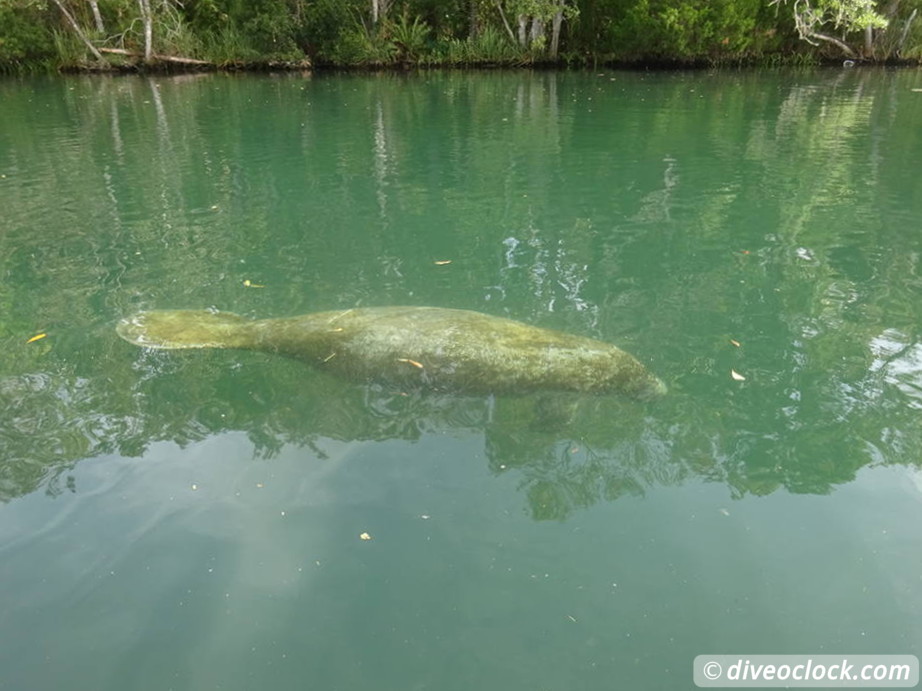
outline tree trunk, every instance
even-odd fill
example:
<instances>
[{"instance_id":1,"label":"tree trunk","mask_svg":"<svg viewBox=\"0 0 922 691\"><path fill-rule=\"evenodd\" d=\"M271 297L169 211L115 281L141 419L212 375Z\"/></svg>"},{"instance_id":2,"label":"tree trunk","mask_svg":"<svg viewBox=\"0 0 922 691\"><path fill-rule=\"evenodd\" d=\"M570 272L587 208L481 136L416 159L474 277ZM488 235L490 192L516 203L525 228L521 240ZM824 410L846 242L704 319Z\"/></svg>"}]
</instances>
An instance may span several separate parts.
<instances>
[{"instance_id":1,"label":"tree trunk","mask_svg":"<svg viewBox=\"0 0 922 691\"><path fill-rule=\"evenodd\" d=\"M531 28L529 34L529 44L532 45L544 34L544 22L537 17L532 17Z\"/></svg>"},{"instance_id":2,"label":"tree trunk","mask_svg":"<svg viewBox=\"0 0 922 691\"><path fill-rule=\"evenodd\" d=\"M391 4L392 4L392 0L372 0L372 24L376 25L379 21L384 19Z\"/></svg>"},{"instance_id":3,"label":"tree trunk","mask_svg":"<svg viewBox=\"0 0 922 691\"><path fill-rule=\"evenodd\" d=\"M915 8L907 20L904 26L897 48L897 54L898 56L901 52L910 30L912 24L918 13L918 8Z\"/></svg>"},{"instance_id":4,"label":"tree trunk","mask_svg":"<svg viewBox=\"0 0 922 691\"><path fill-rule=\"evenodd\" d=\"M811 31L808 36L816 39L831 43L841 49L848 57L856 57L855 53L852 48L842 41L834 37L820 33Z\"/></svg>"},{"instance_id":5,"label":"tree trunk","mask_svg":"<svg viewBox=\"0 0 922 691\"><path fill-rule=\"evenodd\" d=\"M66 20L78 37L87 47L92 54L98 61L103 62L104 59L98 50L89 40L80 28L73 16L69 12L60 0L54 0L55 5L60 9Z\"/></svg>"},{"instance_id":6,"label":"tree trunk","mask_svg":"<svg viewBox=\"0 0 922 691\"><path fill-rule=\"evenodd\" d=\"M527 25L528 17L523 14L517 16L518 26L518 42L520 46L527 47Z\"/></svg>"},{"instance_id":7,"label":"tree trunk","mask_svg":"<svg viewBox=\"0 0 922 691\"><path fill-rule=\"evenodd\" d=\"M503 24L509 36L513 43L515 43L516 39L515 35L511 28L503 10L500 0L495 0L495 4L499 12L503 22Z\"/></svg>"},{"instance_id":8,"label":"tree trunk","mask_svg":"<svg viewBox=\"0 0 922 691\"><path fill-rule=\"evenodd\" d=\"M144 58L146 62L150 62L153 54L152 39L152 17L150 5L150 0L138 0L139 9L140 9L144 32Z\"/></svg>"},{"instance_id":9,"label":"tree trunk","mask_svg":"<svg viewBox=\"0 0 922 691\"><path fill-rule=\"evenodd\" d=\"M102 34L105 30L101 14L99 9L97 0L89 0L96 27L96 31Z\"/></svg>"},{"instance_id":10,"label":"tree trunk","mask_svg":"<svg viewBox=\"0 0 922 691\"><path fill-rule=\"evenodd\" d=\"M873 28L869 26L865 28L864 53L865 57L872 57L874 52L873 41Z\"/></svg>"},{"instance_id":11,"label":"tree trunk","mask_svg":"<svg viewBox=\"0 0 922 691\"><path fill-rule=\"evenodd\" d=\"M558 11L554 16L552 20L552 31L550 49L550 53L549 55L552 60L556 60L558 56L560 31L563 19L563 15L562 11Z\"/></svg>"}]
</instances>

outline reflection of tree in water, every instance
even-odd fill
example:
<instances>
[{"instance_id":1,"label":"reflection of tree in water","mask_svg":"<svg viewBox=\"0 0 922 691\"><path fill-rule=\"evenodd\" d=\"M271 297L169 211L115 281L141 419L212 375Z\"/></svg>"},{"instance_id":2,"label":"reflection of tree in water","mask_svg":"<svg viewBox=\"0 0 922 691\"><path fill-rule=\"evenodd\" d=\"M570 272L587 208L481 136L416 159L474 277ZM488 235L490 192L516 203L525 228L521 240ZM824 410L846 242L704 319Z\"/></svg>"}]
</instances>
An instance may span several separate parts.
<instances>
[{"instance_id":1,"label":"reflection of tree in water","mask_svg":"<svg viewBox=\"0 0 922 691\"><path fill-rule=\"evenodd\" d=\"M690 100L687 80L662 77L645 82L656 111L642 110L630 92L595 91L593 127L576 127L589 113L569 106L573 75L441 75L392 87L390 77L326 82L350 107L325 102L348 136L325 136L326 118L306 118L300 90L283 80L260 83L267 110L253 111L248 90L235 80L101 80L84 92L63 87L45 109L5 91L4 105L21 125L2 134L12 142L9 170L31 170L45 195L8 194L4 213L17 220L3 237L0 335L7 355L0 368L0 499L68 488L67 473L80 459L113 453L140 458L150 443L166 439L182 446L231 429L247 432L259 457L272 457L286 444L308 445L321 454L325 440L414 440L433 434L482 435L491 472L516 474L535 518L563 518L578 508L696 479L725 484L735 496L778 491L826 493L870 464L918 464L922 459L919 240L879 218L853 218L846 195L875 210L873 196L898 190L909 201L921 178L901 175L919 147L920 128L907 126L897 93L872 90L869 73L849 72L775 90L745 76L719 82L701 100ZM672 385L667 399L645 406L612 399L471 399L426 396L343 385L290 362L246 353L156 354L116 341L110 322L141 307L220 306L265 316L374 301L383 305L425 295L430 304L472 308L657 350L637 353ZM305 224L264 262L265 273L293 277L263 292L239 289L277 235L283 205ZM46 155L49 112L75 125L74 144ZM433 284L424 269L449 246L459 250L452 279ZM555 191L563 174L586 182L587 199L568 206ZM447 207L457 221L438 233L413 231L435 208ZM296 180L286 179L262 152L282 150L301 163ZM370 208L368 226L341 223L337 208ZM52 333L48 345L22 346L38 324ZM348 252L353 279L343 286L341 264L331 259ZM472 237L491 250L475 257L462 254ZM592 189L624 189L631 194L592 198ZM498 110L496 94L514 93L514 105ZM738 387L726 377L732 366L748 375ZM731 336L745 341L742 350L714 344ZM52 244L32 226L59 228ZM447 116L444 130L416 125ZM267 131L253 122L270 114L276 126ZM314 160L336 160L333 169L306 165ZM443 96L453 106L447 115L437 108ZM425 171L409 181L396 172ZM852 152L867 145L866 161ZM322 195L336 203L312 205Z\"/></svg>"},{"instance_id":2,"label":"reflection of tree in water","mask_svg":"<svg viewBox=\"0 0 922 691\"><path fill-rule=\"evenodd\" d=\"M113 453L140 457L151 442L169 440L183 446L224 431L247 431L257 457L271 458L287 443L311 447L321 459L325 440L417 440L426 435L482 435L489 469L496 474L515 473L534 519L563 519L576 510L624 496L641 495L651 487L677 485L696 479L727 484L734 496L767 494L782 488L793 492L828 493L834 485L849 482L863 465L891 462L919 464L907 451L919 447L919 430L905 425L906 415L893 399L891 381L905 384L909 366L918 374L918 347L899 346L891 333L879 347L880 359L861 381L829 381L829 386L862 401L846 420L831 418L825 427L805 426L779 409L776 419L758 421L764 396L782 395L791 382L764 383L762 389L739 390L723 408L711 400L676 390L658 402L643 404L611 397L540 396L515 398L476 398L401 392L348 384L314 372L296 362L251 353L203 352L181 355L148 352L111 340L107 357L109 377L87 377L62 366L60 372L6 377L0 383L0 397L7 413L0 424L0 496L4 501L43 488L53 494L73 487L68 473L80 459ZM132 380L132 385L108 386L111 382Z\"/></svg>"}]
</instances>

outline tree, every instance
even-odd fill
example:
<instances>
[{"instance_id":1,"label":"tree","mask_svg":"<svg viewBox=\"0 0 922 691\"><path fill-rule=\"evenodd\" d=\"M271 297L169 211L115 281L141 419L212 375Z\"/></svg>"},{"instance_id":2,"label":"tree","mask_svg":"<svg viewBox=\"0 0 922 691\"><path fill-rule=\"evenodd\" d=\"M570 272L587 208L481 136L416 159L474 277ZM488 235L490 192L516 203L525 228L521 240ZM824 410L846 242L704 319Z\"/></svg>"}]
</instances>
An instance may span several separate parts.
<instances>
[{"instance_id":1,"label":"tree","mask_svg":"<svg viewBox=\"0 0 922 691\"><path fill-rule=\"evenodd\" d=\"M385 17L389 8L393 1L394 0L371 0L372 12L372 24L376 25L380 19Z\"/></svg>"},{"instance_id":2,"label":"tree","mask_svg":"<svg viewBox=\"0 0 922 691\"><path fill-rule=\"evenodd\" d=\"M837 47L850 57L854 57L856 52L845 40L845 34L861 31L866 34L865 47L866 52L871 52L871 36L875 28L886 28L888 24L887 19L876 10L874 0L794 0L792 4L793 16L799 36L812 45L819 45L819 41L827 42ZM831 35L825 27L829 27L841 33L841 38ZM771 0L770 5L780 5L788 0Z\"/></svg>"},{"instance_id":3,"label":"tree","mask_svg":"<svg viewBox=\"0 0 922 691\"><path fill-rule=\"evenodd\" d=\"M511 39L523 48L534 48L543 49L547 44L547 38L545 34L547 24L551 23L551 34L548 55L551 59L556 59L558 54L560 31L564 20L574 18L578 13L578 9L564 0L494 0L506 30ZM515 17L518 32L514 32L507 17L507 9L509 14Z\"/></svg>"},{"instance_id":4,"label":"tree","mask_svg":"<svg viewBox=\"0 0 922 691\"><path fill-rule=\"evenodd\" d=\"M150 62L153 55L152 41L153 43L153 19L150 4L150 0L138 0L138 4L144 32L144 58L146 62Z\"/></svg>"}]
</instances>

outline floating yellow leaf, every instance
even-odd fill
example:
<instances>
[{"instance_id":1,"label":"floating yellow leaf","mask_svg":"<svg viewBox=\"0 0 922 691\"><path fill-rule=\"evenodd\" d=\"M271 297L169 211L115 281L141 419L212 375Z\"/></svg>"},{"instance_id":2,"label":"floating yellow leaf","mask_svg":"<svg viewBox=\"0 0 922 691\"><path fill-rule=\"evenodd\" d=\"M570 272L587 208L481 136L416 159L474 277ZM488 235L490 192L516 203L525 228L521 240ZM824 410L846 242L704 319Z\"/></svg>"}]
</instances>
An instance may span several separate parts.
<instances>
[{"instance_id":1,"label":"floating yellow leaf","mask_svg":"<svg viewBox=\"0 0 922 691\"><path fill-rule=\"evenodd\" d=\"M360 539L364 541L368 541L372 539L372 537L368 532L364 532L359 535Z\"/></svg>"},{"instance_id":2,"label":"floating yellow leaf","mask_svg":"<svg viewBox=\"0 0 922 691\"><path fill-rule=\"evenodd\" d=\"M243 281L243 285L246 287L253 288L263 288L266 286L265 285L253 283L248 279L247 279Z\"/></svg>"},{"instance_id":3,"label":"floating yellow leaf","mask_svg":"<svg viewBox=\"0 0 922 691\"><path fill-rule=\"evenodd\" d=\"M406 363L411 365L417 368L422 369L424 368L424 365L417 361L411 359L405 358L398 358L397 361Z\"/></svg>"},{"instance_id":4,"label":"floating yellow leaf","mask_svg":"<svg viewBox=\"0 0 922 691\"><path fill-rule=\"evenodd\" d=\"M47 333L40 333L36 335L27 340L26 344L31 343L43 339L47 337Z\"/></svg>"},{"instance_id":5,"label":"floating yellow leaf","mask_svg":"<svg viewBox=\"0 0 922 691\"><path fill-rule=\"evenodd\" d=\"M734 370L732 368L730 372L732 378L737 381L745 381L746 379L747 378Z\"/></svg>"},{"instance_id":6,"label":"floating yellow leaf","mask_svg":"<svg viewBox=\"0 0 922 691\"><path fill-rule=\"evenodd\" d=\"M433 263L438 266L447 265L452 263L452 260L438 260Z\"/></svg>"},{"instance_id":7,"label":"floating yellow leaf","mask_svg":"<svg viewBox=\"0 0 922 691\"><path fill-rule=\"evenodd\" d=\"M730 344L731 344L736 347L740 347L741 346L740 342L734 339L731 339L729 340Z\"/></svg>"}]
</instances>

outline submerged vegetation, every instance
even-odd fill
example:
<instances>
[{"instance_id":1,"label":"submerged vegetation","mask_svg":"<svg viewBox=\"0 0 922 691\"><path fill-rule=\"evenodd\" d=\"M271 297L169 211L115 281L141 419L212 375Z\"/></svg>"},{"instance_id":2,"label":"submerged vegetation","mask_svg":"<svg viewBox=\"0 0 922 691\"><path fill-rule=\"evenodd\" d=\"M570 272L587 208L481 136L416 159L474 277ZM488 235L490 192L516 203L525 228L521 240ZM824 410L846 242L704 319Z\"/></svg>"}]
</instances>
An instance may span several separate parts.
<instances>
[{"instance_id":1,"label":"submerged vegetation","mask_svg":"<svg viewBox=\"0 0 922 691\"><path fill-rule=\"evenodd\" d=\"M515 65L678 64L752 62L776 63L848 58L881 61L922 59L922 21L916 22L922 0L403 0L81 0L0 0L0 70L8 72L48 69L112 70L175 66L197 68L298 67L321 65L344 67Z\"/></svg>"}]
</instances>

